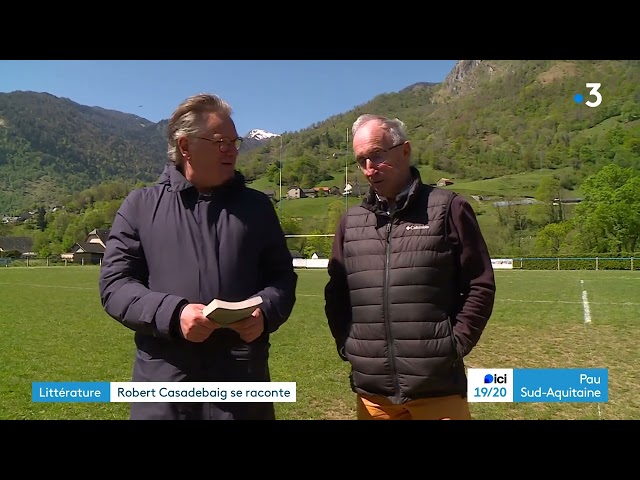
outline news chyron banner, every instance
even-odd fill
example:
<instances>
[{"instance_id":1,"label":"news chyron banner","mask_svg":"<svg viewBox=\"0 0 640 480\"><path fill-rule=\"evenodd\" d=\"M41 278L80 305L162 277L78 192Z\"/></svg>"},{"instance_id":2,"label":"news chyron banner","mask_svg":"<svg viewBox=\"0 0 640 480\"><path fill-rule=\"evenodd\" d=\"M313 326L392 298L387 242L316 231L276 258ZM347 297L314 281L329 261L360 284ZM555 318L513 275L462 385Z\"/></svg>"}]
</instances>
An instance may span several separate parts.
<instances>
[{"instance_id":1,"label":"news chyron banner","mask_svg":"<svg viewBox=\"0 0 640 480\"><path fill-rule=\"evenodd\" d=\"M291 382L32 382L32 402L66 402L71 403L84 402L101 403L124 402L280 402L296 402L296 382Z\"/></svg>"},{"instance_id":2,"label":"news chyron banner","mask_svg":"<svg viewBox=\"0 0 640 480\"><path fill-rule=\"evenodd\" d=\"M468 373L468 380L467 393L469 402L501 402L518 403L522 402L591 403L603 403L608 402L608 369L489 369L469 368Z\"/></svg>"}]
</instances>

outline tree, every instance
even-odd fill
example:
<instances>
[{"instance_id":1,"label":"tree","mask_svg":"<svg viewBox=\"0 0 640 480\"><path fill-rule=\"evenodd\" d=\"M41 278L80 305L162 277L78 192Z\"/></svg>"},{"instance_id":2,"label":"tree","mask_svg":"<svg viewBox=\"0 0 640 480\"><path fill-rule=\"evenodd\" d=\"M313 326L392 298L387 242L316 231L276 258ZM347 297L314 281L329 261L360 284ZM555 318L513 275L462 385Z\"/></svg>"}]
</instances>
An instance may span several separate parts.
<instances>
[{"instance_id":1,"label":"tree","mask_svg":"<svg viewBox=\"0 0 640 480\"><path fill-rule=\"evenodd\" d=\"M571 223L566 221L564 222L549 224L541 229L536 236L535 246L538 251L544 254L546 253L559 254L562 246L564 245L565 239L572 228Z\"/></svg>"},{"instance_id":2,"label":"tree","mask_svg":"<svg viewBox=\"0 0 640 480\"><path fill-rule=\"evenodd\" d=\"M327 224L325 228L327 234L334 234L345 208L343 200L337 200L329 205L328 211L328 215Z\"/></svg>"},{"instance_id":3,"label":"tree","mask_svg":"<svg viewBox=\"0 0 640 480\"><path fill-rule=\"evenodd\" d=\"M640 104L632 100L629 100L623 104L621 111L622 119L626 122L630 122L636 120L640 117Z\"/></svg>"},{"instance_id":4,"label":"tree","mask_svg":"<svg viewBox=\"0 0 640 480\"><path fill-rule=\"evenodd\" d=\"M36 222L39 229L42 233L46 228L47 224L46 217L46 212L44 207L40 206L38 209L37 214L37 218Z\"/></svg>"},{"instance_id":5,"label":"tree","mask_svg":"<svg viewBox=\"0 0 640 480\"><path fill-rule=\"evenodd\" d=\"M543 217L543 225L557 222L561 220L560 210L555 204L558 202L554 201L560 196L560 181L554 177L550 176L543 177L535 193L535 198L543 204L536 205L532 208L533 212Z\"/></svg>"},{"instance_id":6,"label":"tree","mask_svg":"<svg viewBox=\"0 0 640 480\"><path fill-rule=\"evenodd\" d=\"M582 185L583 201L576 207L575 215L579 220L577 226L581 233L578 237L583 247L594 253L612 253L633 252L637 246L640 235L640 175L634 168L623 168L614 164L603 167L600 171L586 179Z\"/></svg>"},{"instance_id":7,"label":"tree","mask_svg":"<svg viewBox=\"0 0 640 480\"><path fill-rule=\"evenodd\" d=\"M270 164L265 175L268 180L273 183L279 183L280 175L279 164L280 164L279 160L274 163Z\"/></svg>"},{"instance_id":8,"label":"tree","mask_svg":"<svg viewBox=\"0 0 640 480\"><path fill-rule=\"evenodd\" d=\"M330 250L330 244L326 239L332 237L314 236L310 236L306 237L302 251L302 253L305 258L310 258L313 254L317 252L320 256L325 257L329 256ZM311 235L322 235L319 229L311 231Z\"/></svg>"}]
</instances>

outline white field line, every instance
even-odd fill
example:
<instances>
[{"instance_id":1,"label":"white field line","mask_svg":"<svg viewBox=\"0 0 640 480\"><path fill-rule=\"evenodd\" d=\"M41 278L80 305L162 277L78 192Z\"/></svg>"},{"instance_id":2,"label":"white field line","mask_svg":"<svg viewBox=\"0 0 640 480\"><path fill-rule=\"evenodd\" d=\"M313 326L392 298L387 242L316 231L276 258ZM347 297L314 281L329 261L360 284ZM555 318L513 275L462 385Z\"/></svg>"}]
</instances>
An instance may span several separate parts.
<instances>
[{"instance_id":1,"label":"white field line","mask_svg":"<svg viewBox=\"0 0 640 480\"><path fill-rule=\"evenodd\" d=\"M584 323L586 324L591 323L591 316L588 298L587 297L587 292L585 288L584 287L584 280L581 280L582 290L582 298L584 313Z\"/></svg>"},{"instance_id":2,"label":"white field line","mask_svg":"<svg viewBox=\"0 0 640 480\"><path fill-rule=\"evenodd\" d=\"M552 300L533 300L511 299L504 299L498 298L495 302L505 302L528 303L547 303L552 304L556 303L563 304L584 304L584 301L574 301ZM640 303L626 302L590 302L591 305L611 305L634 306L639 306Z\"/></svg>"},{"instance_id":3,"label":"white field line","mask_svg":"<svg viewBox=\"0 0 640 480\"><path fill-rule=\"evenodd\" d=\"M584 314L584 325L586 330L587 325L591 323L591 316L589 303L587 295L587 291L584 284L584 280L581 280L581 292ZM593 347L590 341L590 339L587 334L587 341L589 353L592 363L594 358L593 353ZM596 403L597 410L599 419L602 420L602 413L600 403Z\"/></svg>"}]
</instances>

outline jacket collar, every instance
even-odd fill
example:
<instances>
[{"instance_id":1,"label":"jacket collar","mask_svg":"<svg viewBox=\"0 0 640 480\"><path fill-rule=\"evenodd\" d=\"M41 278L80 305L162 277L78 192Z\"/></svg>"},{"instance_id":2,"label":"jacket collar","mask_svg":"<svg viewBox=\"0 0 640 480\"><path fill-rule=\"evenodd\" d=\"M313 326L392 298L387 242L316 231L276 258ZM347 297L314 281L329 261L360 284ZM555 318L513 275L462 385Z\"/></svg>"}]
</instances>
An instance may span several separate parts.
<instances>
[{"instance_id":1,"label":"jacket collar","mask_svg":"<svg viewBox=\"0 0 640 480\"><path fill-rule=\"evenodd\" d=\"M186 178L176 167L172 162L167 162L162 173L159 178L157 183L167 185L169 192L179 193L185 190L190 189L196 190L194 185L186 179ZM212 193L219 191L225 191L238 188L245 185L245 177L238 171L236 171L234 177L228 182L215 188Z\"/></svg>"},{"instance_id":2,"label":"jacket collar","mask_svg":"<svg viewBox=\"0 0 640 480\"><path fill-rule=\"evenodd\" d=\"M403 209L410 203L416 191L422 184L420 173L416 167L411 166L410 169L411 180L406 188L396 196L396 207L394 211L398 211ZM379 212L384 212L388 214L392 213L386 200L378 195L376 191L371 186L367 196L363 201L363 206L368 209Z\"/></svg>"}]
</instances>

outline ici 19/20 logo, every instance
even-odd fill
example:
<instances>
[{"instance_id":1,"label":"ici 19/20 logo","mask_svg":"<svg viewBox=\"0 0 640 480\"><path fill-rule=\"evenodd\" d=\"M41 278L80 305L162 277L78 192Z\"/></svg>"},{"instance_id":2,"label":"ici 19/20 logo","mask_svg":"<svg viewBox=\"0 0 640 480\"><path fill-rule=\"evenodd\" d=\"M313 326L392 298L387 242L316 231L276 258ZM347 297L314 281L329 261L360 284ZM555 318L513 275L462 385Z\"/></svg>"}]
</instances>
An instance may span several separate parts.
<instances>
[{"instance_id":1,"label":"ici 19/20 logo","mask_svg":"<svg viewBox=\"0 0 640 480\"><path fill-rule=\"evenodd\" d=\"M591 89L589 92L589 96L595 97L595 101L589 101L589 100L585 102L582 94L578 93L574 95L574 101L579 104L583 103L589 107L594 108L600 105L602 101L602 96L599 90L601 83L586 83L586 87Z\"/></svg>"},{"instance_id":2,"label":"ici 19/20 logo","mask_svg":"<svg viewBox=\"0 0 640 480\"><path fill-rule=\"evenodd\" d=\"M507 382L507 374L499 375L486 374L484 378L484 383L487 384L495 383L502 384L506 384Z\"/></svg>"}]
</instances>

